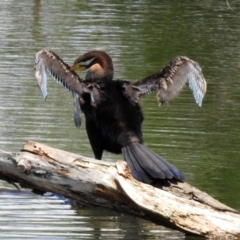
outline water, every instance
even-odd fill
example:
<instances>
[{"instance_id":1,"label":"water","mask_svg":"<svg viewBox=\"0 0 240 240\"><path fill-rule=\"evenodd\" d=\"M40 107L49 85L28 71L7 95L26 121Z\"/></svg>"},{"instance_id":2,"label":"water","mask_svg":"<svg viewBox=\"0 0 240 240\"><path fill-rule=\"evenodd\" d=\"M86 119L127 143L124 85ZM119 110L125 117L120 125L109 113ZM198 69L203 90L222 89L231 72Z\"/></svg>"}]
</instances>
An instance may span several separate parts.
<instances>
[{"instance_id":1,"label":"water","mask_svg":"<svg viewBox=\"0 0 240 240\"><path fill-rule=\"evenodd\" d=\"M240 180L238 168L240 156L239 139L240 124L238 120L240 115L239 78L240 67L239 58L239 26L240 4L236 1L229 1L232 10L227 7L226 1L167 1L149 0L120 2L107 0L101 1L27 1L7 0L0 3L0 44L0 149L7 151L19 151L27 140L34 140L54 147L88 156L93 156L84 128L76 129L73 122L72 97L68 92L49 78L48 85L48 100L44 101L35 82L33 65L35 53L44 47L56 52L70 65L78 55L94 49L104 50L110 54L113 59L115 67L115 78L126 79L132 81L148 76L165 66L175 55L185 55L199 62L202 67L208 83L208 89L202 108L197 107L190 91L186 86L177 99L170 102L170 106L158 108L154 94L144 98L142 104L145 115L144 128L144 137L146 145L175 165L184 172L189 183L205 191L233 208L240 209ZM103 239L123 238L134 239L193 238L172 230L158 226L150 222L109 211L98 209L77 208L55 198L36 196L27 192L20 193L9 190L0 193L0 218L1 238L30 238L37 235L39 239ZM104 158L121 159L121 156L105 153ZM47 213L53 209L54 220ZM8 186L3 181L1 186Z\"/></svg>"}]
</instances>

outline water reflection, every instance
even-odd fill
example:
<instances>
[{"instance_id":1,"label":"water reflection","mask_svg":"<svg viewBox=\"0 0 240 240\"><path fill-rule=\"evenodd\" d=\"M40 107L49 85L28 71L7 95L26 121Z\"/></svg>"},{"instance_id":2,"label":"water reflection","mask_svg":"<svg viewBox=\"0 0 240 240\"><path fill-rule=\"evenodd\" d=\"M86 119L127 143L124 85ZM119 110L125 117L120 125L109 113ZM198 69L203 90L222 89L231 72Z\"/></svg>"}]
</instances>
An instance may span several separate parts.
<instances>
[{"instance_id":1,"label":"water reflection","mask_svg":"<svg viewBox=\"0 0 240 240\"><path fill-rule=\"evenodd\" d=\"M177 236L182 237L182 234L148 222L125 215L119 215L119 214L101 209L92 209L81 207L80 209L76 210L64 200L49 194L46 196L39 196L27 191L2 190L0 193L0 220L1 230L0 235L1 239L5 238L16 239L27 239L31 238L38 239L123 239L133 239L132 236L136 239L154 239L151 237L157 237L162 235L165 237ZM141 229L141 231L136 234L136 229Z\"/></svg>"},{"instance_id":2,"label":"water reflection","mask_svg":"<svg viewBox=\"0 0 240 240\"><path fill-rule=\"evenodd\" d=\"M143 99L143 108L145 113L144 134L145 144L180 168L186 174L188 182L200 188L234 208L240 208L239 197L239 175L238 171L240 151L239 146L239 110L240 104L238 76L239 70L239 15L240 3L231 1L232 10L227 9L226 2L203 1L197 2L188 0L183 2L172 2L153 0L115 2L110 0L98 1L25 1L10 0L1 2L0 15L0 39L1 43L0 54L0 146L6 151L18 151L27 140L32 139L61 149L78 153L88 156L93 156L84 128L76 130L73 123L72 96L50 79L48 86L49 96L47 102L43 101L34 79L33 65L34 53L43 48L49 48L59 54L66 62L71 63L76 56L93 49L105 50L112 56L115 66L115 77L132 81L151 74L166 65L168 61L177 55L186 55L199 62L202 67L208 83L208 91L202 108L197 107L190 91L186 89L167 107L158 108L154 96L149 96ZM103 238L117 238L160 239L179 236L176 232L167 230L145 221L101 210L83 209L76 210L64 208L62 215L57 211L58 218L48 222L43 216L37 216L37 223L32 220L26 220L26 226L20 218L24 218L24 211L20 212L21 198L20 194L15 203L6 210L1 209L0 218L8 213L12 216L5 233L10 235L10 230L17 222L22 228L36 226L42 221L47 221L40 232L51 232L52 239L71 239L79 236L90 239ZM74 222L73 226L66 224L66 229L56 236L57 232L55 222L61 226L67 222ZM37 197L29 195L23 200L29 203L29 208L35 211L33 201ZM78 231L73 227L76 221L68 217L68 209L76 218ZM105 158L121 159L121 157L105 153ZM83 230L80 223L83 216L87 228ZM50 209L56 202L45 206ZM38 196L36 201L42 201ZM66 213L66 220L62 221ZM13 199L12 195L7 199Z\"/></svg>"},{"instance_id":3,"label":"water reflection","mask_svg":"<svg viewBox=\"0 0 240 240\"><path fill-rule=\"evenodd\" d=\"M88 228L81 227L88 217L78 216L70 205L66 204L64 200L59 199L55 197L44 197L33 194L31 192L27 191L2 190L0 193L0 219L1 231L0 236L1 238L24 239L32 237L36 237L39 239L66 239L67 236L78 236L77 232L84 228L86 232Z\"/></svg>"}]
</instances>

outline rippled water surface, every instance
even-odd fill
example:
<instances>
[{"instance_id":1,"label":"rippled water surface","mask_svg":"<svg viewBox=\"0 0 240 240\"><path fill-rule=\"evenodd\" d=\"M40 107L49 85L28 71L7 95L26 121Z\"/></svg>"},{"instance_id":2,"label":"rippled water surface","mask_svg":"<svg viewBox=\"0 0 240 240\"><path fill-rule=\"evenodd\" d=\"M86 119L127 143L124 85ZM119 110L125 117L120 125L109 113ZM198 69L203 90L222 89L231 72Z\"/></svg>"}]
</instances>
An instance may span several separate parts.
<instances>
[{"instance_id":1,"label":"rippled water surface","mask_svg":"<svg viewBox=\"0 0 240 240\"><path fill-rule=\"evenodd\" d=\"M58 148L88 156L93 156L84 127L76 129L73 123L72 95L49 78L48 87L48 100L44 101L36 85L33 66L35 53L42 48L47 48L56 52L70 65L78 55L94 49L104 50L110 54L113 59L115 67L115 77L132 81L142 78L162 68L176 55L185 55L199 62L208 82L208 91L201 109L195 104L191 91L186 87L176 99L170 102L170 106L158 108L153 94L143 98L143 107L145 115L144 128L144 137L146 145L175 165L184 172L189 183L205 191L233 208L240 209L240 176L239 172L240 160L240 121L240 86L239 82L240 64L240 32L239 28L240 8L238 1L229 1L232 9L228 8L226 1L164 1L155 0L129 1L76 1L44 1L38 0L28 1L6 0L0 2L0 124L0 149L7 151L18 151L27 140L33 140ZM34 237L40 239L144 239L193 238L150 222L105 210L74 207L62 200L51 196L40 197L27 192L19 193L12 189L0 192L0 239L24 239ZM122 157L105 153L104 158L120 159ZM2 187L6 186L5 182L0 182Z\"/></svg>"}]
</instances>

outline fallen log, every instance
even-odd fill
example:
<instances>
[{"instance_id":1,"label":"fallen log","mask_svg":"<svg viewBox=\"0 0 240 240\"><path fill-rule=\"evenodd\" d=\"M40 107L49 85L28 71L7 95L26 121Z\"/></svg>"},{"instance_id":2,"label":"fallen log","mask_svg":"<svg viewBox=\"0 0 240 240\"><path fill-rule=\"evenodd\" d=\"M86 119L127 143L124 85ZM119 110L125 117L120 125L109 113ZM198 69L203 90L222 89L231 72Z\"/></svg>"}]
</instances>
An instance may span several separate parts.
<instances>
[{"instance_id":1,"label":"fallen log","mask_svg":"<svg viewBox=\"0 0 240 240\"><path fill-rule=\"evenodd\" d=\"M240 236L240 214L235 210L217 201L207 194L186 183L170 181L163 181L153 186L139 182L133 178L127 166L126 162L120 161L113 163L96 160L50 147L33 141L28 141L20 152L16 153L7 153L3 151L0 152L0 179L10 182L18 183L23 187L56 193L72 199L81 204L89 206L98 206L111 209L146 219L162 225L188 233L195 234L210 238L235 239Z\"/></svg>"}]
</instances>

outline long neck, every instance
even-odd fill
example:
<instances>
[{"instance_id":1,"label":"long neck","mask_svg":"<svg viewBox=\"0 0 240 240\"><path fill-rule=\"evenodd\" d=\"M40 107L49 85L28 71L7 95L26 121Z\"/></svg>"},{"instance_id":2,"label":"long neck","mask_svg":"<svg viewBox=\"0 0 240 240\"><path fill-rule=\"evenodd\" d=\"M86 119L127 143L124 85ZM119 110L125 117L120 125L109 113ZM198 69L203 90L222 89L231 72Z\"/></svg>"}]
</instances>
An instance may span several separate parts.
<instances>
[{"instance_id":1,"label":"long neck","mask_svg":"<svg viewBox=\"0 0 240 240\"><path fill-rule=\"evenodd\" d=\"M111 81L113 78L113 73L114 73L113 69L104 69L98 66L95 66L99 64L96 64L90 68L87 72L85 79L85 80L92 81Z\"/></svg>"},{"instance_id":2,"label":"long neck","mask_svg":"<svg viewBox=\"0 0 240 240\"><path fill-rule=\"evenodd\" d=\"M102 53L98 55L91 64L91 66L88 70L87 74L86 75L86 80L93 81L109 81L113 80L114 70L114 68L112 60L109 55L106 54L106 53Z\"/></svg>"}]
</instances>

